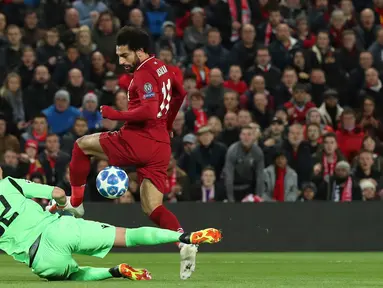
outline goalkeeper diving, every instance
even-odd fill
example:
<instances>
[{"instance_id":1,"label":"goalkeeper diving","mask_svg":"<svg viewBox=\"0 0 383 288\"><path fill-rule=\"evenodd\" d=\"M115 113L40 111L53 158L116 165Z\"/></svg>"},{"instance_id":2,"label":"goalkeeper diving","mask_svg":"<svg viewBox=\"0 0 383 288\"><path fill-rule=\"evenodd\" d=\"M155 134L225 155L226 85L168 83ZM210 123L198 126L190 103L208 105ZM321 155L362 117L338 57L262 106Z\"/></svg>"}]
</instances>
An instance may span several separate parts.
<instances>
[{"instance_id":1,"label":"goalkeeper diving","mask_svg":"<svg viewBox=\"0 0 383 288\"><path fill-rule=\"evenodd\" d=\"M77 218L70 216L62 216L45 211L32 198L53 199L64 210L74 215L78 214L79 207L73 208L70 203L70 197L66 196L64 191L57 187L33 183L27 180L8 177L3 179L0 167L0 249L10 255L17 261L25 263L31 268L33 273L48 280L96 281L111 278L127 278L131 280L151 280L151 274L145 269L136 269L126 264L121 264L111 268L80 267L72 257L73 253L94 256L101 258L105 257L113 247L132 247L140 245L153 245L177 242L189 244L218 243L222 238L221 231L211 228L191 233L182 233L158 228L146 227L132 229L117 227L107 224Z\"/></svg>"}]
</instances>

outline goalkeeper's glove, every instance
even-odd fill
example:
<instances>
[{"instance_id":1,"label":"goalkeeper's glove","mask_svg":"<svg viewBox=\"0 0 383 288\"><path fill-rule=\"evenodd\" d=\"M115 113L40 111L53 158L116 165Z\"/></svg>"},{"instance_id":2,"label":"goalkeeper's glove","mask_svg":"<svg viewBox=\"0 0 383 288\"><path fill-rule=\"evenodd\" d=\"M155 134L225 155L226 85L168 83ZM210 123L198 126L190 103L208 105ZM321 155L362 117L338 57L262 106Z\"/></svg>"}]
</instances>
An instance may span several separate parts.
<instances>
[{"instance_id":1,"label":"goalkeeper's glove","mask_svg":"<svg viewBox=\"0 0 383 288\"><path fill-rule=\"evenodd\" d=\"M81 218L84 214L85 211L84 210L83 204L77 207L74 207L71 205L70 196L67 196L67 200L65 204L66 205L61 205L61 206L53 200L52 201L51 205L46 206L45 210L50 212L53 213L54 213L61 210L64 211L66 211L73 215L73 216L77 218Z\"/></svg>"}]
</instances>

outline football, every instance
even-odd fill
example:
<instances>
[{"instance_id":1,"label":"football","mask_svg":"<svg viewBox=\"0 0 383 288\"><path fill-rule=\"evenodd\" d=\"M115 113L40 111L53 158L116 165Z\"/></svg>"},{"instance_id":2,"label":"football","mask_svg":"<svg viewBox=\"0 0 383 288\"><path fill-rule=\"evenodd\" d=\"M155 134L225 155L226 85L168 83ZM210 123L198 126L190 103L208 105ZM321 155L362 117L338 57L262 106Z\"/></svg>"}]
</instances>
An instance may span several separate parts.
<instances>
[{"instance_id":1,"label":"football","mask_svg":"<svg viewBox=\"0 0 383 288\"><path fill-rule=\"evenodd\" d=\"M129 186L129 179L125 171L120 168L112 166L110 166L100 171L96 179L96 186L99 193L104 197L110 199L115 199L121 197L127 190Z\"/></svg>"}]
</instances>

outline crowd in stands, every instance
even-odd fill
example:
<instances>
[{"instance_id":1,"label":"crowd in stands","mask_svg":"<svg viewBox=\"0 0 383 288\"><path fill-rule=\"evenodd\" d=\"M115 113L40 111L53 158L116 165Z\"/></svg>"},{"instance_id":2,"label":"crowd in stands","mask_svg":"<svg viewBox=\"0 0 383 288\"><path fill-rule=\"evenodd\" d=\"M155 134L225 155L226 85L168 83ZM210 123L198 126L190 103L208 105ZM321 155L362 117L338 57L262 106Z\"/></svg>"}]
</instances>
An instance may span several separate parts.
<instances>
[{"instance_id":1,"label":"crowd in stands","mask_svg":"<svg viewBox=\"0 0 383 288\"><path fill-rule=\"evenodd\" d=\"M170 202L189 201L270 202L321 201L374 201L383 199L383 84L383 0L111 0L107 1L87 0L2 0L0 4L0 99L0 162L6 176L25 178L35 182L61 186L70 195L69 166L74 141L89 133L118 130L124 123L103 119L99 111L100 105L110 105L121 111L128 109L127 91L132 77L119 65L115 52L115 38L120 27L127 25L144 28L152 37L152 53L164 61L189 93L173 124L172 157L169 163L166 200ZM94 180L98 172L109 165L105 160L93 159L93 168L87 186L86 201L109 201L97 193ZM139 187L134 167L125 167L130 178L129 192L115 202L130 203L139 201Z\"/></svg>"}]
</instances>

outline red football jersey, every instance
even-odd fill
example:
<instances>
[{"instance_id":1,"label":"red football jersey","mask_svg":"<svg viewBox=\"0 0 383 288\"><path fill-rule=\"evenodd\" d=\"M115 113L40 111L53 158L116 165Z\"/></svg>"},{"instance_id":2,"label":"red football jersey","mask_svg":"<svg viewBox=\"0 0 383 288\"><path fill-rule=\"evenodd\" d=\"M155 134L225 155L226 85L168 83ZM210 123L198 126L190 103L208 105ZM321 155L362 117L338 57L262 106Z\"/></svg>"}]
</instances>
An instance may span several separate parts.
<instances>
[{"instance_id":1,"label":"red football jersey","mask_svg":"<svg viewBox=\"0 0 383 288\"><path fill-rule=\"evenodd\" d=\"M134 73L133 78L129 85L127 97L128 97L128 111L135 109L146 101L156 102L158 109L156 117L143 122L127 121L121 132L134 130L143 136L161 142L170 143L169 132L167 128L167 119L170 106L170 102L172 98L172 89L175 79L174 74L168 70L165 63L151 56L140 64Z\"/></svg>"}]
</instances>

